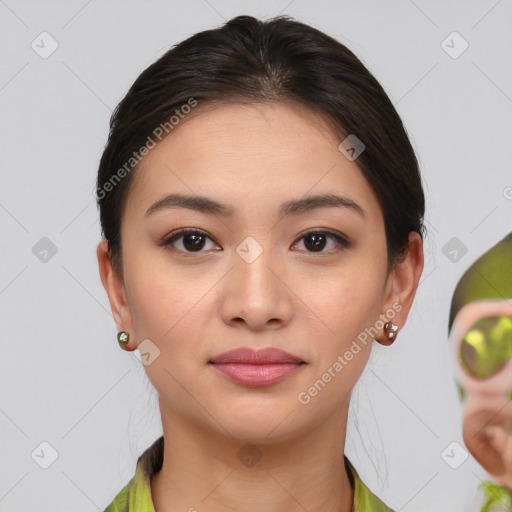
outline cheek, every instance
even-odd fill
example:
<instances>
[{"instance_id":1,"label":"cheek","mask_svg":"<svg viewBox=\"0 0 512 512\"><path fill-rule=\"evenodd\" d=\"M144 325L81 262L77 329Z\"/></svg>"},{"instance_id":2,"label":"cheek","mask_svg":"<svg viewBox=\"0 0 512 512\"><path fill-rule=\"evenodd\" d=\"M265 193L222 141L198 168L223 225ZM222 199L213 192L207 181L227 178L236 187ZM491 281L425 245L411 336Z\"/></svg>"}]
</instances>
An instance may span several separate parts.
<instances>
[{"instance_id":1,"label":"cheek","mask_svg":"<svg viewBox=\"0 0 512 512\"><path fill-rule=\"evenodd\" d=\"M314 349L314 372L318 378L325 372L336 373L336 386L330 387L329 394L337 395L341 391L351 389L356 383L364 369L369 358L376 331L371 328L380 329L376 323L382 311L382 294L381 287L382 277L369 271L365 272L344 271L317 281L316 294L311 289L303 302L310 306L310 310L317 314L321 321L313 314L307 321L309 325L302 326L312 335ZM340 372L340 364L344 367Z\"/></svg>"},{"instance_id":2,"label":"cheek","mask_svg":"<svg viewBox=\"0 0 512 512\"><path fill-rule=\"evenodd\" d=\"M383 309L386 283L386 256L385 251L377 251L374 246L374 251L368 250L358 254L358 260L346 274L341 282L338 300L342 305L342 309L338 310L336 321L337 332L345 332L341 339L344 346L352 346L354 339L361 348L361 352L357 359L364 359L360 356L364 353L367 360L374 339L384 326L381 315L387 312Z\"/></svg>"},{"instance_id":3,"label":"cheek","mask_svg":"<svg viewBox=\"0 0 512 512\"><path fill-rule=\"evenodd\" d=\"M323 281L321 294L317 298L317 310L322 312L329 321L333 331L337 334L345 333L342 337L357 335L359 331L374 324L381 312L383 296L381 287L382 277L370 269L366 271L357 272L348 268L329 279Z\"/></svg>"},{"instance_id":4,"label":"cheek","mask_svg":"<svg viewBox=\"0 0 512 512\"><path fill-rule=\"evenodd\" d=\"M127 292L137 341L141 341L146 338L153 339L159 348L171 357L175 357L186 349L190 351L194 349L194 340L200 338L199 332L206 321L204 306L207 302L205 295L213 285L205 276L198 273L197 278L192 278L191 273L171 271L171 267L161 268L155 264L151 265L133 264L127 271Z\"/></svg>"},{"instance_id":5,"label":"cheek","mask_svg":"<svg viewBox=\"0 0 512 512\"><path fill-rule=\"evenodd\" d=\"M213 284L202 281L202 285L182 276L167 274L156 270L130 275L130 305L136 339L138 343L145 339L149 339L158 347L159 353L157 358L145 367L148 378L161 396L177 410L189 413L194 410L194 402L189 400L189 393L198 397L202 394L201 380L197 378L197 373L206 358L205 343L213 334L206 329L212 322L208 317L209 311L204 310L208 301L205 295Z\"/></svg>"}]
</instances>

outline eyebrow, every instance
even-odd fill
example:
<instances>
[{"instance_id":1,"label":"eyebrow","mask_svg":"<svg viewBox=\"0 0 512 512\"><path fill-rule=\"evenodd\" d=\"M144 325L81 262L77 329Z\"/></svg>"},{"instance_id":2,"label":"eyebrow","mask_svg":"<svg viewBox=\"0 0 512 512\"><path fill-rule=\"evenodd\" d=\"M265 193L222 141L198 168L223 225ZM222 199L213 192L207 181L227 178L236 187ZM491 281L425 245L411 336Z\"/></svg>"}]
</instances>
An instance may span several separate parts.
<instances>
[{"instance_id":1,"label":"eyebrow","mask_svg":"<svg viewBox=\"0 0 512 512\"><path fill-rule=\"evenodd\" d=\"M188 209L211 215L219 215L223 217L232 217L236 211L232 207L219 202L213 199L203 196L196 196L177 194L170 194L159 200L146 210L145 218L158 211L182 208ZM312 211L317 209L330 207L343 208L353 211L366 219L366 213L361 206L352 200L346 197L333 194L310 195L304 198L288 201L282 204L279 210L279 219L290 216Z\"/></svg>"}]
</instances>

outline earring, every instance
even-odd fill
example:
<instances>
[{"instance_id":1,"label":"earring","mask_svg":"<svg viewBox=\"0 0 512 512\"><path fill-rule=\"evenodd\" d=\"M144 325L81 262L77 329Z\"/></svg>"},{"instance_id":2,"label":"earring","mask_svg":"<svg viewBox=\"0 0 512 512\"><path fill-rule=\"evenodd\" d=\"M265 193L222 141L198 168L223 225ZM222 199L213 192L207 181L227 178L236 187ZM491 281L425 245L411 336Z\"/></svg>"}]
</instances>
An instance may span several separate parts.
<instances>
[{"instance_id":1,"label":"earring","mask_svg":"<svg viewBox=\"0 0 512 512\"><path fill-rule=\"evenodd\" d=\"M393 343L397 333L398 333L398 325L395 324L391 322L387 322L384 326L385 333L386 339L385 341L378 341L383 345L390 345Z\"/></svg>"},{"instance_id":2,"label":"earring","mask_svg":"<svg viewBox=\"0 0 512 512\"><path fill-rule=\"evenodd\" d=\"M126 347L129 341L129 335L130 334L125 331L122 331L118 332L117 337L120 347L124 350L128 350Z\"/></svg>"}]
</instances>

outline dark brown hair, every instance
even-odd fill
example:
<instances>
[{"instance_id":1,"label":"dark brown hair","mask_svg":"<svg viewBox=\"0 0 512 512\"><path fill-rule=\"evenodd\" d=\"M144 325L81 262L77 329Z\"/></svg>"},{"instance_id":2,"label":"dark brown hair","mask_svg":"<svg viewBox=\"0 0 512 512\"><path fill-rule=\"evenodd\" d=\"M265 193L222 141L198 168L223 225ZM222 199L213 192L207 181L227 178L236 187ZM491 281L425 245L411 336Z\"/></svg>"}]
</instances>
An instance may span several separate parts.
<instances>
[{"instance_id":1,"label":"dark brown hair","mask_svg":"<svg viewBox=\"0 0 512 512\"><path fill-rule=\"evenodd\" d=\"M388 270L406 254L409 231L416 231L423 240L425 228L423 224L425 200L416 156L400 118L392 103L377 80L354 54L340 42L312 27L284 16L262 21L250 16L237 16L218 28L197 33L173 47L141 73L112 114L108 139L99 165L96 194L103 237L108 240L110 254L116 273L122 274L121 247L121 220L140 155L137 151L149 142L163 124L169 128L171 118L187 112L192 100L198 103L197 109L217 101L242 102L285 102L305 105L322 114L341 141L353 133L366 146L356 162L378 198L384 217L388 257ZM172 126L165 132L172 133Z\"/></svg>"}]
</instances>

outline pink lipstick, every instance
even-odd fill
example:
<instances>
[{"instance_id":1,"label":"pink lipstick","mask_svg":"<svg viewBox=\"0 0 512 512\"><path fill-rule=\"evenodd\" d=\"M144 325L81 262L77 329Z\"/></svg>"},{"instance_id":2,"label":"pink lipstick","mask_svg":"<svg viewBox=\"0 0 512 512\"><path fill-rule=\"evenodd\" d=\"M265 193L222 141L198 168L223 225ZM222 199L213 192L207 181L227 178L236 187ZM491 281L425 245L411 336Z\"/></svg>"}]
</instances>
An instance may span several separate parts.
<instances>
[{"instance_id":1,"label":"pink lipstick","mask_svg":"<svg viewBox=\"0 0 512 512\"><path fill-rule=\"evenodd\" d=\"M259 350L255 350L248 347L241 347L221 354L211 359L209 363L212 367L234 381L252 387L256 387L274 384L282 380L301 369L306 363L300 358L278 349L272 347Z\"/></svg>"}]
</instances>

